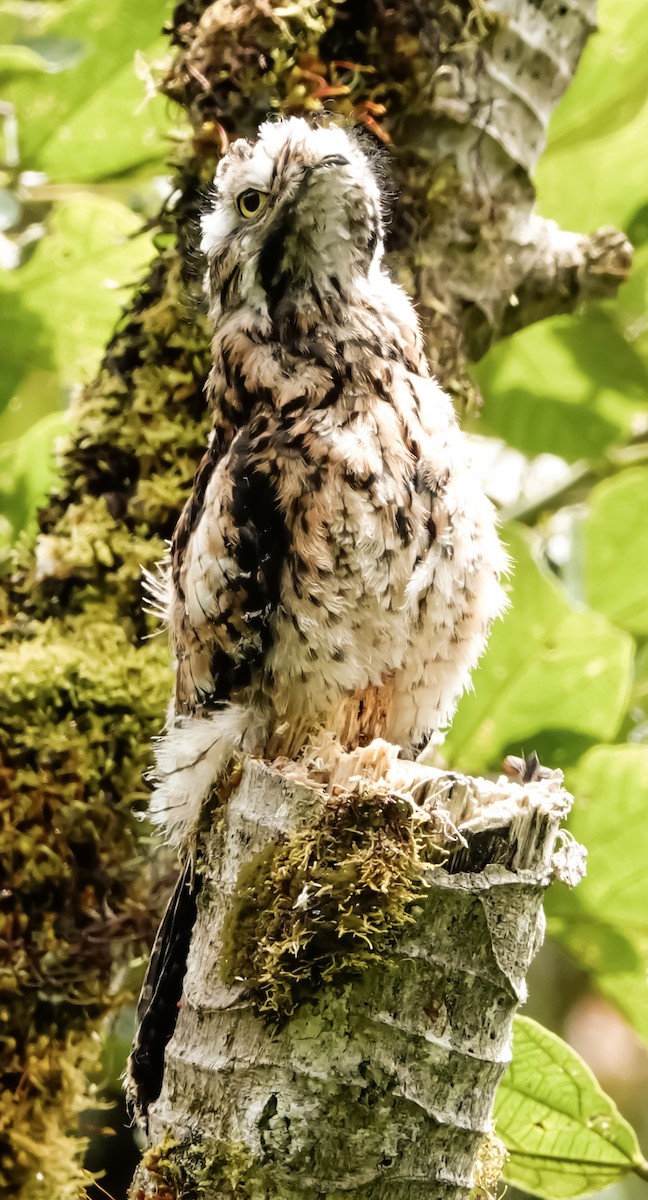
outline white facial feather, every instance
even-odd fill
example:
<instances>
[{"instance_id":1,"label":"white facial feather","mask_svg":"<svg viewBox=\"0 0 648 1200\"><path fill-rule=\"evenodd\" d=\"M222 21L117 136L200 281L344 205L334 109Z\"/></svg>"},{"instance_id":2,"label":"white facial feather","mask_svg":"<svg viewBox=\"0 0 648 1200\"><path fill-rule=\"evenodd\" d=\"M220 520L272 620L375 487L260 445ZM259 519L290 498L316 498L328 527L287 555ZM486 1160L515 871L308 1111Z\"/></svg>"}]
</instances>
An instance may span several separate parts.
<instances>
[{"instance_id":1,"label":"white facial feather","mask_svg":"<svg viewBox=\"0 0 648 1200\"><path fill-rule=\"evenodd\" d=\"M244 747L254 749L262 733L262 722L250 711L239 705L228 705L207 718L185 717L172 718L166 733L158 740L155 753L157 786L151 797L150 811L153 822L164 826L169 842L177 845L190 829L194 828L214 782L227 768L235 753Z\"/></svg>"},{"instance_id":2,"label":"white facial feather","mask_svg":"<svg viewBox=\"0 0 648 1200\"><path fill-rule=\"evenodd\" d=\"M379 230L371 260L358 272L357 256L353 252L354 235L351 224L366 237L366 226L381 221L381 198L377 181L364 153L341 127L314 127L300 117L261 125L256 143L235 143L232 156L222 160L216 173L214 203L201 219L201 248L209 262L227 254L228 270L234 258L243 272L243 292L258 301L255 275L259 254L270 232L280 223L288 207L298 200L293 239L287 239L287 252L292 255L296 270L309 262L322 287L330 276L350 283L354 274L364 274L380 260L383 246ZM237 208L237 199L251 188L268 195L268 201L253 219L246 219ZM334 160L334 169L326 170L326 160ZM366 221L357 222L366 206ZM206 288L211 283L207 273Z\"/></svg>"}]
</instances>

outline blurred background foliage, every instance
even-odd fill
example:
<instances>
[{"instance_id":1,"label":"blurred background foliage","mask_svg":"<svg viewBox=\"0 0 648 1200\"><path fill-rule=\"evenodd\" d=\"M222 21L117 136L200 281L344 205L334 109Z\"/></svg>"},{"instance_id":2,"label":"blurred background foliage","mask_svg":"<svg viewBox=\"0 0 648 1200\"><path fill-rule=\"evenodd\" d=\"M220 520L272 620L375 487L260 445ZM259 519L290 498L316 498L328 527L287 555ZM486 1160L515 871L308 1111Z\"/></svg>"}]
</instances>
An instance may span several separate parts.
<instances>
[{"instance_id":1,"label":"blurred background foliage","mask_svg":"<svg viewBox=\"0 0 648 1200\"><path fill-rule=\"evenodd\" d=\"M587 231L607 222L625 229L637 248L633 274L616 299L541 323L497 345L474 369L485 407L469 419L477 468L500 507L512 556L511 611L496 629L471 695L465 697L443 751L450 766L473 773L497 773L504 754L537 749L544 763L562 768L577 799L570 828L589 850L589 876L576 891L554 886L548 900L548 940L531 972L529 1013L576 1047L648 1146L648 697L648 182L644 159L648 135L648 20L644 0L600 0L600 32L591 39L577 76L552 121L549 143L537 173L539 210L568 229ZM92 376L121 307L155 249L145 224L171 190L168 161L174 140L187 135L172 127L176 117L151 85L163 53L161 0L0 0L0 555L35 526L35 513L53 479L55 442L65 431L70 399ZM565 1198L611 1184L625 1198L646 1185L610 1164L578 1187L560 1170L535 1186L539 1194ZM105 1094L117 1094L133 1016L126 1011L106 1035ZM115 1160L114 1137L106 1127L93 1144L91 1167ZM90 1114L85 1125L104 1126L107 1116ZM103 1182L121 1196L118 1173ZM551 1056L551 1047L534 1045L527 1052Z\"/></svg>"}]
</instances>

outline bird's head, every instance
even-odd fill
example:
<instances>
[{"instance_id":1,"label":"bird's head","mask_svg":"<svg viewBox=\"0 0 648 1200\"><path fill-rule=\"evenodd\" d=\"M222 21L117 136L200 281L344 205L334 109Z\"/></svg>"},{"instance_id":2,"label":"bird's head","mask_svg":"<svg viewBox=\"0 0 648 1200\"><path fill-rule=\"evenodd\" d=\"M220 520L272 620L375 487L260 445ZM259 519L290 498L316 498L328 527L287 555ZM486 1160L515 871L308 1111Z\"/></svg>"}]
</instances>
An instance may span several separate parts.
<instances>
[{"instance_id":1,"label":"bird's head","mask_svg":"<svg viewBox=\"0 0 648 1200\"><path fill-rule=\"evenodd\" d=\"M382 253L382 197L374 167L356 136L335 125L314 125L299 117L263 123L256 141L237 140L219 164L207 209L201 220L201 248L207 259L206 288L213 317L244 302L272 314L283 304L311 292L320 296L346 292L378 266Z\"/></svg>"}]
</instances>

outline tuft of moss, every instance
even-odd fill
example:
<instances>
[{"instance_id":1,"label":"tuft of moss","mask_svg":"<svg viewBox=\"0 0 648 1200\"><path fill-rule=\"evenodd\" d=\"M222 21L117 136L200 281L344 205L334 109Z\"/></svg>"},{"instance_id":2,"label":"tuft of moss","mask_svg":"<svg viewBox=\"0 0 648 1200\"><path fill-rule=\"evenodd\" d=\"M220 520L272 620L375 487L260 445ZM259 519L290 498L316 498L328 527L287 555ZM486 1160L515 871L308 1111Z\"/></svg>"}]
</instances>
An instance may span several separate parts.
<instances>
[{"instance_id":1,"label":"tuft of moss","mask_svg":"<svg viewBox=\"0 0 648 1200\"><path fill-rule=\"evenodd\" d=\"M264 1182L265 1170L256 1165L249 1149L243 1143L196 1141L189 1144L178 1143L168 1136L162 1142L146 1151L138 1168L129 1192L129 1200L206 1200L236 1200L257 1200L270 1195Z\"/></svg>"},{"instance_id":2,"label":"tuft of moss","mask_svg":"<svg viewBox=\"0 0 648 1200\"><path fill-rule=\"evenodd\" d=\"M20 1181L20 1200L80 1200L92 1177L79 1165L85 1142L71 1132L78 1116L93 1101L94 1089L88 1082L88 1075L97 1069L101 1047L98 1037L92 1040L83 1035L69 1034L61 1038L43 1035L30 1045L26 1056L16 1063L16 1070L22 1070L18 1085L10 1092L0 1093L0 1195L16 1197L16 1181Z\"/></svg>"},{"instance_id":3,"label":"tuft of moss","mask_svg":"<svg viewBox=\"0 0 648 1200\"><path fill-rule=\"evenodd\" d=\"M170 682L165 648L154 641L135 648L123 628L109 621L100 607L64 621L24 622L22 637L0 650L0 865L3 884L0 913L0 1192L25 1199L52 1193L53 1179L64 1196L63 1180L78 1155L79 1142L66 1138L87 1093L83 1070L96 1060L98 1045L87 1026L120 1002L111 981L116 955L128 956L150 936L150 892L137 842L139 832L133 811L147 802L142 776L149 763L149 738L157 731Z\"/></svg>"},{"instance_id":4,"label":"tuft of moss","mask_svg":"<svg viewBox=\"0 0 648 1200\"><path fill-rule=\"evenodd\" d=\"M441 859L443 853L405 800L386 794L355 792L330 802L319 825L294 834L288 841L268 847L242 870L223 933L222 969L227 979L243 979L259 1012L282 1021L321 987L358 974L380 959L404 925L414 920L409 911L424 891L424 865Z\"/></svg>"}]
</instances>

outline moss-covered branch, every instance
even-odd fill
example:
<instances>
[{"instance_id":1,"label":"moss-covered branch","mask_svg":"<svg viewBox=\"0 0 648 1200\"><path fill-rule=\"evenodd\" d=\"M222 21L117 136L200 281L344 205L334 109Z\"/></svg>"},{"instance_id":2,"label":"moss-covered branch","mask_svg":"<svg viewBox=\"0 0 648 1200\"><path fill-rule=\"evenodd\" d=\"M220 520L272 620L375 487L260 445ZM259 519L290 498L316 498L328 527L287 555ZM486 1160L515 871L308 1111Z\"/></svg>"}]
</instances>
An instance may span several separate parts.
<instances>
[{"instance_id":1,"label":"moss-covered branch","mask_svg":"<svg viewBox=\"0 0 648 1200\"><path fill-rule=\"evenodd\" d=\"M573 73L594 18L589 0L536 0L520 6L514 22L494 0L409 0L389 7L378 0L297 0L290 4L254 0L184 1L176 7L168 29L176 54L162 87L188 113L187 141L178 154L176 198L159 217L158 257L125 311L97 377L74 407L74 433L61 458L61 484L41 515L41 534L35 546L23 545L0 594L0 677L6 681L0 708L2 1019L0 1038L0 1188L19 1200L76 1195L76 1144L64 1135L74 1124L97 1023L115 1005L114 971L153 930L146 843L134 814L145 802L142 772L149 760L149 740L161 727L169 681L165 640L143 640L153 629L140 604L140 569L162 555L207 436L202 391L208 360L207 330L185 274L198 194L228 138L252 131L268 111L317 112L325 108L361 122L391 149L389 163L398 192L390 234L391 261L422 308L431 356L442 378L460 400L470 393L464 363L510 329L577 304L582 295L612 292L628 268L628 246L621 237L585 238L562 234L535 216L529 174L541 150L549 114Z\"/></svg>"}]
</instances>

